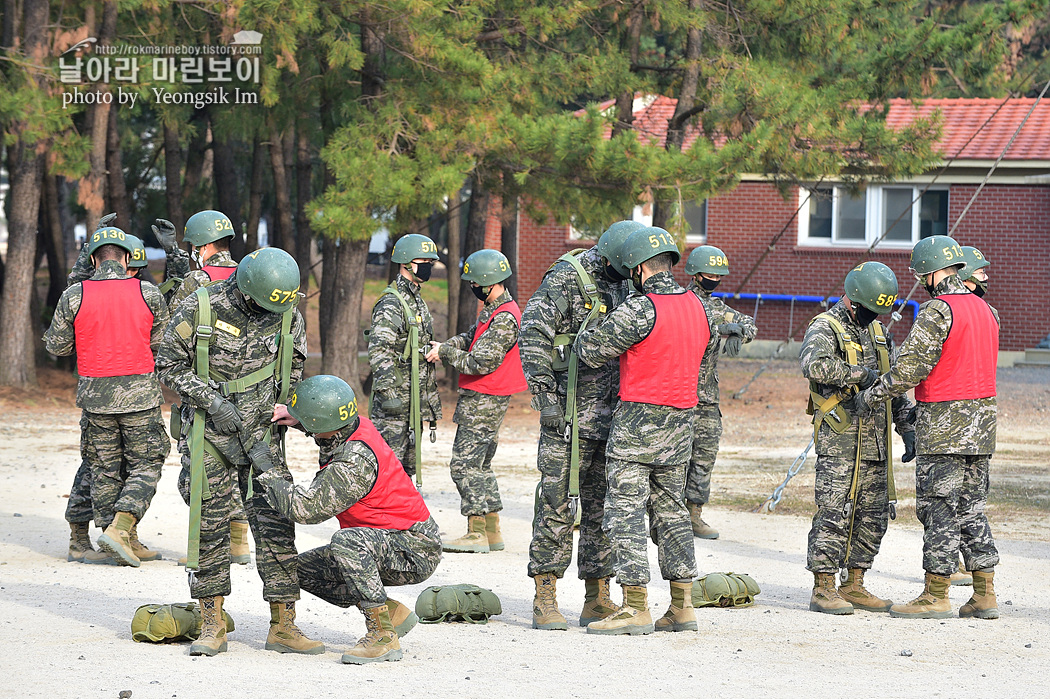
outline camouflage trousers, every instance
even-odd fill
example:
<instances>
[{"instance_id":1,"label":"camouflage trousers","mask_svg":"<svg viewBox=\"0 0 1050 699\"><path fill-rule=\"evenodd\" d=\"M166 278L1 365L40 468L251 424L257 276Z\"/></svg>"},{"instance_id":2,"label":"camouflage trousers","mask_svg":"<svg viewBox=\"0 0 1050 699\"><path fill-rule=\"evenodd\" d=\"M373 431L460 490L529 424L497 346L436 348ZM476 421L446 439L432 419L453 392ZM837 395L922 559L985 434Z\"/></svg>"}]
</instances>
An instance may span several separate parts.
<instances>
[{"instance_id":1,"label":"camouflage trousers","mask_svg":"<svg viewBox=\"0 0 1050 699\"><path fill-rule=\"evenodd\" d=\"M103 414L84 411L82 422L82 457L87 463L91 473L90 498L95 525L102 530L109 525L117 512L129 512L139 521L148 508L156 491L164 461L170 450L170 441L162 420L159 406L148 410L117 414Z\"/></svg>"},{"instance_id":2,"label":"camouflage trousers","mask_svg":"<svg viewBox=\"0 0 1050 699\"><path fill-rule=\"evenodd\" d=\"M335 532L329 545L310 550L300 555L298 568L301 588L334 605L345 608L358 605L363 608L379 606L386 602L387 596L384 586L398 586L416 584L424 581L432 575L441 558L441 544L438 526L432 518L412 526L408 531L378 529L363 527L343 528Z\"/></svg>"},{"instance_id":3,"label":"camouflage trousers","mask_svg":"<svg viewBox=\"0 0 1050 699\"><path fill-rule=\"evenodd\" d=\"M401 462L404 469L407 474L414 477L416 472L414 435L410 426L410 420L408 415L388 416L376 404L370 412L370 418L385 441ZM422 429L419 436L423 436Z\"/></svg>"},{"instance_id":4,"label":"camouflage trousers","mask_svg":"<svg viewBox=\"0 0 1050 699\"><path fill-rule=\"evenodd\" d=\"M994 567L999 563L999 557L985 512L989 487L990 455L919 454L916 461L916 516L924 525L923 568L930 573L947 576L956 571L960 551L966 569L971 571Z\"/></svg>"},{"instance_id":5,"label":"camouflage trousers","mask_svg":"<svg viewBox=\"0 0 1050 699\"><path fill-rule=\"evenodd\" d=\"M881 460L861 460L856 499L852 513L853 521L852 538L849 534L850 518L844 510L850 493L855 458L819 455L816 462L815 497L817 508L808 537L807 568L810 572L832 573L843 567L850 568L870 569L886 532L889 520L886 464Z\"/></svg>"},{"instance_id":6,"label":"camouflage trousers","mask_svg":"<svg viewBox=\"0 0 1050 699\"><path fill-rule=\"evenodd\" d=\"M718 404L699 403L694 410L694 427L691 456L686 475L685 498L686 502L703 505L709 502L711 477L717 455L722 428L721 414Z\"/></svg>"},{"instance_id":7,"label":"camouflage trousers","mask_svg":"<svg viewBox=\"0 0 1050 699\"><path fill-rule=\"evenodd\" d=\"M230 518L233 521L247 521L248 517L243 504L240 485L239 484L232 489L232 496L233 500ZM184 434L180 436L177 446L180 454L188 453L188 427ZM188 421L193 418L183 418ZM243 488L246 492L247 487Z\"/></svg>"},{"instance_id":8,"label":"camouflage trousers","mask_svg":"<svg viewBox=\"0 0 1050 699\"><path fill-rule=\"evenodd\" d=\"M453 445L453 453L450 465L451 476L461 497L461 514L465 516L482 515L491 512L497 512L503 509L496 478L490 465L498 445L498 424L495 429L485 426L471 426L459 425Z\"/></svg>"},{"instance_id":9,"label":"camouflage trousers","mask_svg":"<svg viewBox=\"0 0 1050 699\"><path fill-rule=\"evenodd\" d=\"M231 591L230 570L231 560L229 523L238 503L233 493L239 489L256 547L256 566L263 585L263 598L269 602L296 601L299 597L294 524L270 506L264 496L265 490L257 481L253 481L253 496L249 498L247 492L251 476L249 466L227 465L205 451L204 462L210 497L202 502L200 533L199 566L191 581L190 591L193 598L229 595ZM188 452L183 452L182 465L178 486L184 500L188 505L190 492L190 461ZM287 481L293 480L279 454L274 453L275 468L280 470Z\"/></svg>"},{"instance_id":10,"label":"camouflage trousers","mask_svg":"<svg viewBox=\"0 0 1050 699\"><path fill-rule=\"evenodd\" d=\"M553 572L559 579L563 576L572 558L574 518L569 512L568 499L570 472L570 445L559 430L541 427L538 449L538 467L540 477L535 504L532 539L530 543L528 573L530 577ZM581 438L579 442L580 468L580 508L582 513L577 558L579 579L609 578L613 573L611 544L602 526L606 494L606 441Z\"/></svg>"},{"instance_id":11,"label":"camouflage trousers","mask_svg":"<svg viewBox=\"0 0 1050 699\"><path fill-rule=\"evenodd\" d=\"M662 576L665 580L681 580L695 578L697 574L692 530L684 495L686 464L667 465L651 464L608 459L606 466L608 485L603 526L612 544L614 568L618 583L622 585L647 585L650 579L647 548L645 518L647 511L650 518L650 533L658 547L658 558Z\"/></svg>"}]
</instances>

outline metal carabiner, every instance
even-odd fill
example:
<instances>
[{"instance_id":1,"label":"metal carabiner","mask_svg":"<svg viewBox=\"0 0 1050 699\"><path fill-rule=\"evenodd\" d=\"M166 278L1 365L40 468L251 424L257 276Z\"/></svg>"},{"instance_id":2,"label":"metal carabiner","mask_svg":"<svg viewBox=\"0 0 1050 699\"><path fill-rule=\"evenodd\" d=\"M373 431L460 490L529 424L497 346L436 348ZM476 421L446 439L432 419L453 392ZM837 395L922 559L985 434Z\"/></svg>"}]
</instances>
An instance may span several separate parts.
<instances>
[{"instance_id":1,"label":"metal carabiner","mask_svg":"<svg viewBox=\"0 0 1050 699\"><path fill-rule=\"evenodd\" d=\"M431 444L436 443L436 423L432 421L428 424L430 425L429 431L430 429L429 438Z\"/></svg>"}]
</instances>

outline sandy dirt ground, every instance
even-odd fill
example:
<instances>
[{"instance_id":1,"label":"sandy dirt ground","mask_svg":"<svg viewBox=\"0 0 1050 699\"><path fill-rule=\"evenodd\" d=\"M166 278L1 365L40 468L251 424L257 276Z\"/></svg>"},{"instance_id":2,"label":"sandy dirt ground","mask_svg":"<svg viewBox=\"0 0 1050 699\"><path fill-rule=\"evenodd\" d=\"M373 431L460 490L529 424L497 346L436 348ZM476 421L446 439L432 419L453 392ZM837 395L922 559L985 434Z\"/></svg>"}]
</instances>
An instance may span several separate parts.
<instances>
[{"instance_id":1,"label":"sandy dirt ground","mask_svg":"<svg viewBox=\"0 0 1050 699\"><path fill-rule=\"evenodd\" d=\"M412 604L425 585L470 582L492 588L502 599L504 613L487 625L420 625L403 640L403 661L356 668L339 664L340 654L365 632L357 609L341 610L307 594L298 606L300 627L329 647L321 656L281 655L263 650L269 614L254 565L233 567L233 592L225 606L237 623L226 653L213 658L190 658L186 645L138 644L130 639L130 619L139 604L188 601L186 574L174 561L185 552L186 509L176 491L178 467L174 455L169 460L151 509L139 528L141 538L165 557L136 569L66 563L68 528L62 516L78 460L78 424L68 381L51 376L37 395L0 394L0 605L0 665L8 675L0 683L1 697L215 697L424 696L447 697L538 696L784 696L843 695L896 697L1049 696L1045 676L1050 664L1050 559L1048 512L1050 370L1011 370L1001 373L1002 419L989 513L1003 559L996 576L1001 620L901 620L862 611L851 617L831 617L807 611L812 576L803 568L812 497L812 457L789 487L775 515L754 513L808 440L809 423L800 410L804 389L791 362L777 362L738 400L724 399L726 430L707 519L722 532L720 540L695 542L699 571L737 571L752 574L763 589L754 608L698 610L700 633L598 638L573 625L566 633L531 630L532 581L526 575L535 475L536 418L524 400L514 400L495 461L504 501L505 552L481 555L447 554L426 584L390 590L394 598ZM921 589L921 528L913 518L913 469L905 464L897 471L903 512L891 526L868 582L875 592L899 601L913 598ZM444 534L456 537L466 528L447 468L454 431L449 423L439 429L437 445L425 444L424 496ZM296 482L308 482L317 466L312 442L295 433L288 442ZM558 587L561 609L574 625L583 603L583 585L572 566ZM658 616L670 601L650 544L650 604ZM729 362L723 370L724 391L735 391L758 369L758 362ZM337 524L298 527L297 542L302 551L326 543ZM951 589L954 608L966 601L969 587Z\"/></svg>"}]
</instances>

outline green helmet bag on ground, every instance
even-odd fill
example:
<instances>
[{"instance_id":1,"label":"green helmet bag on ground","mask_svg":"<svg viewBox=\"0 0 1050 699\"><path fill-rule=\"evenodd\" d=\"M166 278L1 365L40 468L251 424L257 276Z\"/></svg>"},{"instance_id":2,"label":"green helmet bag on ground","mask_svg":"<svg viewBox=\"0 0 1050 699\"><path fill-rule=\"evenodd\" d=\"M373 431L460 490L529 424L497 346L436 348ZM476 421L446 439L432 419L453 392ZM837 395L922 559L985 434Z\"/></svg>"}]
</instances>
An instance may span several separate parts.
<instances>
[{"instance_id":1,"label":"green helmet bag on ground","mask_svg":"<svg viewBox=\"0 0 1050 699\"><path fill-rule=\"evenodd\" d=\"M88 240L88 254L92 255L101 247L105 245L114 245L127 251L130 256L134 253L134 245L129 239L129 235L119 228L111 227L104 227L93 232Z\"/></svg>"},{"instance_id":2,"label":"green helmet bag on ground","mask_svg":"<svg viewBox=\"0 0 1050 699\"><path fill-rule=\"evenodd\" d=\"M279 248L265 247L247 255L239 262L235 275L237 287L244 295L266 310L275 313L282 313L291 309L297 304L300 281L300 273L298 265L290 254Z\"/></svg>"},{"instance_id":3,"label":"green helmet bag on ground","mask_svg":"<svg viewBox=\"0 0 1050 699\"><path fill-rule=\"evenodd\" d=\"M317 375L305 379L299 382L291 396L287 406L289 414L297 420L308 433L315 434L333 432L351 423L358 416L358 406L355 392L345 381L335 375Z\"/></svg>"},{"instance_id":4,"label":"green helmet bag on ground","mask_svg":"<svg viewBox=\"0 0 1050 699\"><path fill-rule=\"evenodd\" d=\"M963 265L965 261L965 255L960 245L951 236L935 235L921 240L913 247L910 265L912 270L920 275L924 275L950 267Z\"/></svg>"},{"instance_id":5,"label":"green helmet bag on ground","mask_svg":"<svg viewBox=\"0 0 1050 699\"><path fill-rule=\"evenodd\" d=\"M891 269L883 263L869 261L860 264L851 270L847 275L844 283L845 295L852 303L860 305L877 314L883 314L891 311L898 295L898 283L895 275Z\"/></svg>"},{"instance_id":6,"label":"green helmet bag on ground","mask_svg":"<svg viewBox=\"0 0 1050 699\"><path fill-rule=\"evenodd\" d=\"M631 220L623 220L614 223L602 234L595 247L596 251L609 262L618 273L625 278L631 276L623 264L623 244L629 235L635 231L646 227L642 223Z\"/></svg>"},{"instance_id":7,"label":"green helmet bag on ground","mask_svg":"<svg viewBox=\"0 0 1050 699\"><path fill-rule=\"evenodd\" d=\"M415 606L415 611L421 623L430 623L462 621L479 624L485 624L491 616L500 615L502 611L500 600L492 591L472 584L451 585L427 587L418 597Z\"/></svg>"},{"instance_id":8,"label":"green helmet bag on ground","mask_svg":"<svg viewBox=\"0 0 1050 699\"><path fill-rule=\"evenodd\" d=\"M391 261L396 264L409 264L416 259L423 259L438 260L437 248L435 243L428 237L420 234L407 234L397 240L391 254Z\"/></svg>"},{"instance_id":9,"label":"green helmet bag on ground","mask_svg":"<svg viewBox=\"0 0 1050 699\"><path fill-rule=\"evenodd\" d=\"M492 249L482 249L473 253L466 258L461 276L462 279L476 284L483 287L488 287L505 280L513 274L508 258L502 252Z\"/></svg>"},{"instance_id":10,"label":"green helmet bag on ground","mask_svg":"<svg viewBox=\"0 0 1050 699\"><path fill-rule=\"evenodd\" d=\"M187 603L143 605L137 608L131 623L133 641L158 643L196 640L201 635L202 617L196 602ZM223 613L227 632L235 631L235 626L232 617L224 611Z\"/></svg>"},{"instance_id":11,"label":"green helmet bag on ground","mask_svg":"<svg viewBox=\"0 0 1050 699\"><path fill-rule=\"evenodd\" d=\"M224 238L233 237L236 232L232 223L228 216L218 211L212 210L205 210L195 214L187 220L184 230L184 241L197 248Z\"/></svg>"},{"instance_id":12,"label":"green helmet bag on ground","mask_svg":"<svg viewBox=\"0 0 1050 699\"><path fill-rule=\"evenodd\" d=\"M631 232L623 243L622 250L623 265L626 270L633 270L650 259L663 253L672 253L672 265L677 264L682 256L672 235L664 229L657 227L646 227Z\"/></svg>"},{"instance_id":13,"label":"green helmet bag on ground","mask_svg":"<svg viewBox=\"0 0 1050 699\"><path fill-rule=\"evenodd\" d=\"M689 276L695 276L699 274L709 274L721 276L729 275L728 259L723 251L715 246L701 245L694 249L687 259L685 270Z\"/></svg>"},{"instance_id":14,"label":"green helmet bag on ground","mask_svg":"<svg viewBox=\"0 0 1050 699\"><path fill-rule=\"evenodd\" d=\"M744 607L753 605L756 597L760 592L760 588L750 575L731 573L710 573L693 582L692 593L693 606L698 608L703 607Z\"/></svg>"}]
</instances>

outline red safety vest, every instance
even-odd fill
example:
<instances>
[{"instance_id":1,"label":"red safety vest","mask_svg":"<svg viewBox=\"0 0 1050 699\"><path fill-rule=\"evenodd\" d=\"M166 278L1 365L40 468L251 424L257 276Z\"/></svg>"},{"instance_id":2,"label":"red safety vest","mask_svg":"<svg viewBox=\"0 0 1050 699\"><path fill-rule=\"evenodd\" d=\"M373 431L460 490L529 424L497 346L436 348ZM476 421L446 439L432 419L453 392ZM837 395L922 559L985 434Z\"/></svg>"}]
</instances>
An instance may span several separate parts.
<instances>
[{"instance_id":1,"label":"red safety vest","mask_svg":"<svg viewBox=\"0 0 1050 699\"><path fill-rule=\"evenodd\" d=\"M379 466L376 481L369 493L336 517L342 528L365 527L380 529L407 530L416 523L428 520L430 515L422 497L412 483L398 458L384 440L371 421L360 416L360 425L346 441L359 441L369 447L377 458Z\"/></svg>"},{"instance_id":2,"label":"red safety vest","mask_svg":"<svg viewBox=\"0 0 1050 699\"><path fill-rule=\"evenodd\" d=\"M144 299L141 286L143 282L136 278L103 280L87 280L82 283L82 301L74 320L75 341L78 375L85 377L106 377L151 374L154 370L154 359L150 344L154 315Z\"/></svg>"},{"instance_id":3,"label":"red safety vest","mask_svg":"<svg viewBox=\"0 0 1050 699\"><path fill-rule=\"evenodd\" d=\"M211 281L222 280L228 279L236 269L236 266L228 267L224 266L206 265L201 268L208 276Z\"/></svg>"},{"instance_id":4,"label":"red safety vest","mask_svg":"<svg viewBox=\"0 0 1050 699\"><path fill-rule=\"evenodd\" d=\"M519 345L516 343L507 353L503 361L497 369L490 373L481 375L459 374L459 388L472 390L482 394L504 396L524 391L528 389L521 362ZM486 322L477 326L470 348L471 350L499 312L508 312L513 316L516 323L520 326L521 310L514 300L509 300L497 308Z\"/></svg>"},{"instance_id":5,"label":"red safety vest","mask_svg":"<svg viewBox=\"0 0 1050 699\"><path fill-rule=\"evenodd\" d=\"M620 356L620 400L683 408L695 407L698 402L697 384L701 360L710 338L710 329L705 309L695 294L686 291L673 294L646 294L656 308L656 321L649 335Z\"/></svg>"},{"instance_id":6,"label":"red safety vest","mask_svg":"<svg viewBox=\"0 0 1050 699\"><path fill-rule=\"evenodd\" d=\"M936 297L950 306L952 317L952 323L947 337L943 344L940 359L928 376L915 387L916 400L923 402L937 402L986 398L996 396L996 374L999 340L999 326L987 303L973 293L961 294L947 294Z\"/></svg>"}]
</instances>

